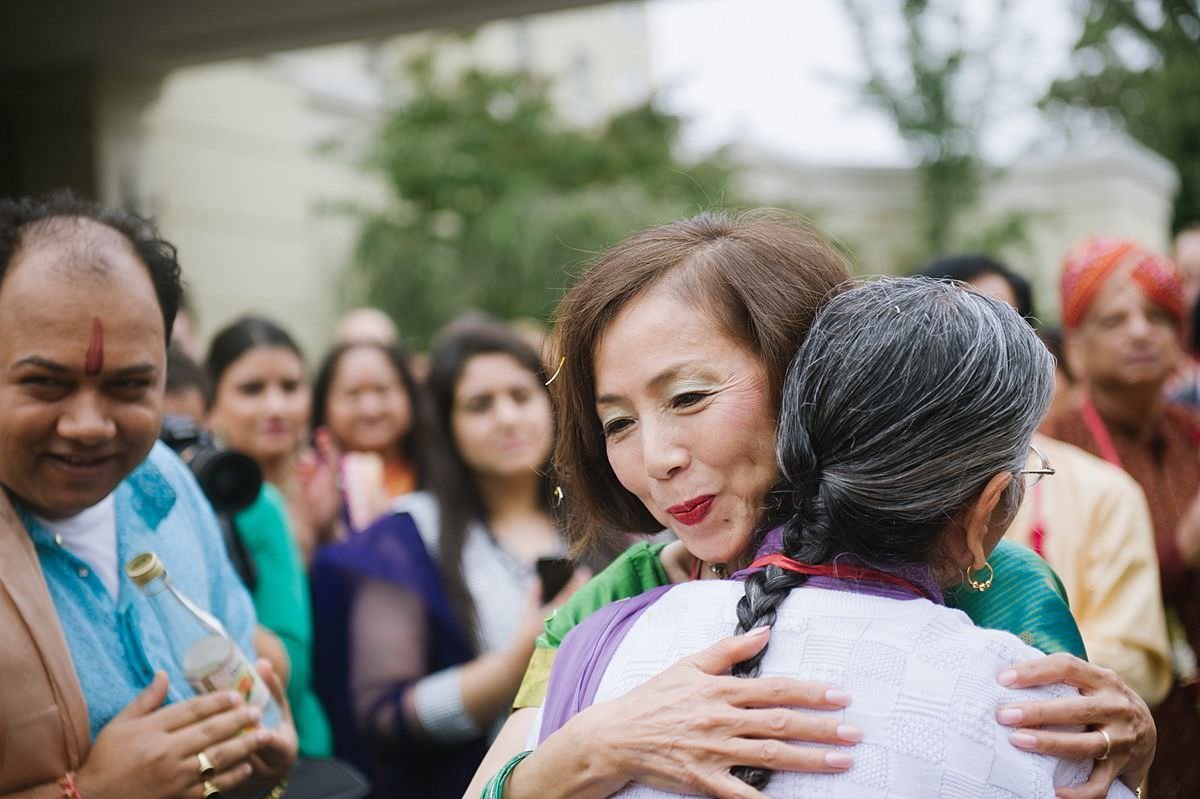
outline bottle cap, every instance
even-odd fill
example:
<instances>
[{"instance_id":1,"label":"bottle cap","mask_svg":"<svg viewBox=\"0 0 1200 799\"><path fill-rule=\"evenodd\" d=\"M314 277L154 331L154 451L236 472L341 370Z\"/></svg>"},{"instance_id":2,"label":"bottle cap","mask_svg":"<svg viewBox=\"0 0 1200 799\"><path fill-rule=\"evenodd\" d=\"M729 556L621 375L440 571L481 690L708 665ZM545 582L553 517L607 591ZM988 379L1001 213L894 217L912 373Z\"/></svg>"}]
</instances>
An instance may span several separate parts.
<instances>
[{"instance_id":1,"label":"bottle cap","mask_svg":"<svg viewBox=\"0 0 1200 799\"><path fill-rule=\"evenodd\" d=\"M135 556L126 564L126 572L133 582L140 587L144 586L155 579L165 574L165 568L154 552L147 552Z\"/></svg>"}]
</instances>

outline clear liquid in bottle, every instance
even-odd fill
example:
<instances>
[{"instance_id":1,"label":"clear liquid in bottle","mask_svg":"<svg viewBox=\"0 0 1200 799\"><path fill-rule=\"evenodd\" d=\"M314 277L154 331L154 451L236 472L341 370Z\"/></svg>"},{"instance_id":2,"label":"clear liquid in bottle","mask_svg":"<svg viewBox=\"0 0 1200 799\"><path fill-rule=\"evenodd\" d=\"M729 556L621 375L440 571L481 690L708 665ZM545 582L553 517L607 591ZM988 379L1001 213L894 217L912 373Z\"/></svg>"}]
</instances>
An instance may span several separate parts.
<instances>
[{"instance_id":1,"label":"clear liquid in bottle","mask_svg":"<svg viewBox=\"0 0 1200 799\"><path fill-rule=\"evenodd\" d=\"M230 637L218 620L198 607L172 584L163 565L154 553L143 553L130 560L126 567L126 572L147 598L167 638L173 654L193 689L198 693L218 691L237 691L246 703L258 707L262 713L262 723L268 727L276 727L280 720L280 710L252 663Z\"/></svg>"}]
</instances>

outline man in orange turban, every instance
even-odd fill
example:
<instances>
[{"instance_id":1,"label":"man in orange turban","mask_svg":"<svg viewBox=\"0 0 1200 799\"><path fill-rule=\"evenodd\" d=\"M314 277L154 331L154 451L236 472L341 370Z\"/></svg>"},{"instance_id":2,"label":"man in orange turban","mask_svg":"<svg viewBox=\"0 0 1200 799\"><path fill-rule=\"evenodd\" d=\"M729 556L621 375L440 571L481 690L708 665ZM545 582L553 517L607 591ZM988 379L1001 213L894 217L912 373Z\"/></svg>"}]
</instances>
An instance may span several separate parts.
<instances>
[{"instance_id":1,"label":"man in orange turban","mask_svg":"<svg viewBox=\"0 0 1200 799\"><path fill-rule=\"evenodd\" d=\"M1062 317L1069 360L1081 375L1086 391L1081 407L1050 421L1045 430L1052 436L1085 449L1125 469L1140 484L1149 503L1175 662L1176 684L1154 714L1159 731L1157 756L1149 780L1154 797L1200 797L1200 760L1195 753L1195 742L1200 740L1200 714L1195 654L1200 647L1200 425L1190 409L1169 401L1163 389L1184 358L1185 305L1180 272L1169 258L1118 237L1093 237L1078 243L1064 258L1062 273Z\"/></svg>"},{"instance_id":2,"label":"man in orange turban","mask_svg":"<svg viewBox=\"0 0 1200 799\"><path fill-rule=\"evenodd\" d=\"M1063 327L1069 330L1078 328L1088 310L1097 299L1110 278L1132 280L1146 298L1166 312L1182 327L1185 314L1185 307L1181 275L1175 264L1165 256L1144 248L1127 239L1095 236L1087 238L1076 244L1063 259L1061 285Z\"/></svg>"}]
</instances>

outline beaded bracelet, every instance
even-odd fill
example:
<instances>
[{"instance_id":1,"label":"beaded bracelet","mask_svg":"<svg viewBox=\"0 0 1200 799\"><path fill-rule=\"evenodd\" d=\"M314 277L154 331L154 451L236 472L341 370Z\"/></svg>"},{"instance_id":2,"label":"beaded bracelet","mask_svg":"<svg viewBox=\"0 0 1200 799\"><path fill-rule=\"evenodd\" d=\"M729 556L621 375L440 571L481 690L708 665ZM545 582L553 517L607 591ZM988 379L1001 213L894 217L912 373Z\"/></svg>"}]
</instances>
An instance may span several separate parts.
<instances>
[{"instance_id":1,"label":"beaded bracelet","mask_svg":"<svg viewBox=\"0 0 1200 799\"><path fill-rule=\"evenodd\" d=\"M62 792L64 799L83 799L76 785L74 772L67 772L59 781L58 786Z\"/></svg>"},{"instance_id":2,"label":"beaded bracelet","mask_svg":"<svg viewBox=\"0 0 1200 799\"><path fill-rule=\"evenodd\" d=\"M287 779L285 778L278 783L263 799L281 799L286 792L288 785Z\"/></svg>"},{"instance_id":3,"label":"beaded bracelet","mask_svg":"<svg viewBox=\"0 0 1200 799\"><path fill-rule=\"evenodd\" d=\"M532 750L527 750L518 754L508 761L486 784L481 795L481 799L502 799L506 785L513 772L522 761L532 754Z\"/></svg>"}]
</instances>

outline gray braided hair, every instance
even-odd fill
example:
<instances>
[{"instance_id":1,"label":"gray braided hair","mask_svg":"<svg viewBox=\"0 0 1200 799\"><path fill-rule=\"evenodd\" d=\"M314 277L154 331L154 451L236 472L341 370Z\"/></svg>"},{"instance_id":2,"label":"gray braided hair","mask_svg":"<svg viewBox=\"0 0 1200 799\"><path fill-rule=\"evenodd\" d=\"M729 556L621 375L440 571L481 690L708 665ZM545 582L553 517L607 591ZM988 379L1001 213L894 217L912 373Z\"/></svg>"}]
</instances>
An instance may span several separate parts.
<instances>
[{"instance_id":1,"label":"gray braided hair","mask_svg":"<svg viewBox=\"0 0 1200 799\"><path fill-rule=\"evenodd\" d=\"M783 391L776 453L782 474L776 499L791 513L783 528L783 553L802 562L825 563L846 552L878 567L920 563L937 565L950 521L977 497L994 474L1022 469L1032 437L1049 404L1053 386L1053 359L1030 327L1011 307L953 283L922 278L893 278L865 284L832 299L820 313L790 367ZM737 609L739 632L774 623L779 605L806 577L771 565L749 577ZM766 785L771 772L739 765L732 772L758 789ZM736 676L757 677L763 652L733 667ZM1013 480L1004 501L1011 514L1020 500L1022 482Z\"/></svg>"}]
</instances>

